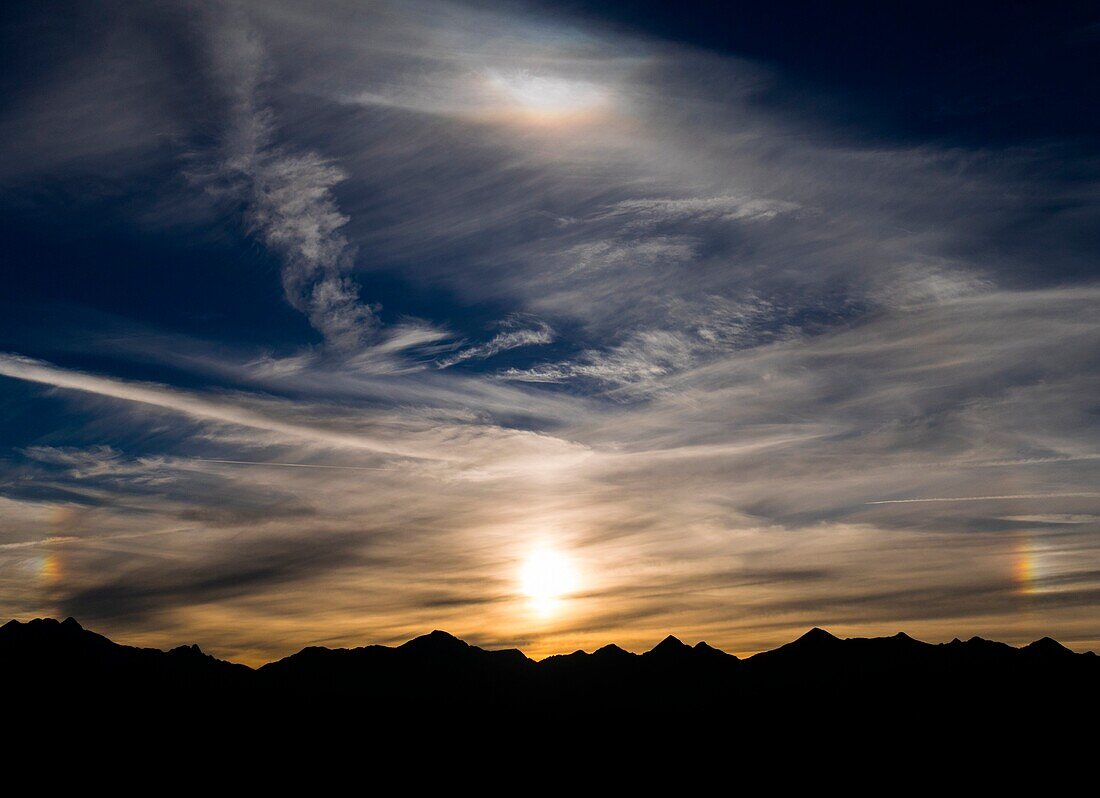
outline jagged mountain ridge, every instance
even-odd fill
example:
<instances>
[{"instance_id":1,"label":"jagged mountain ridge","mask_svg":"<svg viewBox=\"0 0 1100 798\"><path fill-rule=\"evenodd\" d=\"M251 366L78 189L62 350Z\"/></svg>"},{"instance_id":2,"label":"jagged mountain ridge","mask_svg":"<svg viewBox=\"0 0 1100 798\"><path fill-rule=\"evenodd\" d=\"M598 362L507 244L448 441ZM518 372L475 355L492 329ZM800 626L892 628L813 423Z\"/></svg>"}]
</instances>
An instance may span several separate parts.
<instances>
[{"instance_id":1,"label":"jagged mountain ridge","mask_svg":"<svg viewBox=\"0 0 1100 798\"><path fill-rule=\"evenodd\" d=\"M309 648L256 669L210 657L195 646L180 646L169 651L120 645L69 620L11 621L0 628L0 679L32 689L46 685L75 694L106 688L119 695L208 694L247 696L347 696L385 704L432 703L532 704L551 709L605 704L670 709L765 701L793 701L799 695L867 700L884 695L900 698L988 695L993 700L1001 690L1045 694L1071 690L1095 693L1100 680L1100 659L1090 652L1078 655L1048 637L1019 648L976 637L942 644L923 643L902 633L890 637L842 639L816 628L784 646L741 659L701 642L690 647L671 635L640 655L611 644L591 652L578 651L534 661L517 649L485 650L438 630L395 647L372 645L349 649Z\"/></svg>"}]
</instances>

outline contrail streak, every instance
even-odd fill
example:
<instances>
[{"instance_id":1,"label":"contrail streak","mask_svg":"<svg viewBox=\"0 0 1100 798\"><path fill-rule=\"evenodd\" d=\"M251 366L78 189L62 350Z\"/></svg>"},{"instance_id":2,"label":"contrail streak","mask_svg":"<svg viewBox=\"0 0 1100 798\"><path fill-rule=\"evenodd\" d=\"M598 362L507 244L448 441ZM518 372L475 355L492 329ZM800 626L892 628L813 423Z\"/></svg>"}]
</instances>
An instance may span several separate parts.
<instances>
[{"instance_id":1,"label":"contrail streak","mask_svg":"<svg viewBox=\"0 0 1100 798\"><path fill-rule=\"evenodd\" d=\"M1051 464L1095 460L1100 460L1100 454L1090 453L1092 454L1067 455L987 461L964 463L974 467L995 467Z\"/></svg>"},{"instance_id":2,"label":"contrail streak","mask_svg":"<svg viewBox=\"0 0 1100 798\"><path fill-rule=\"evenodd\" d=\"M0 375L69 390L74 390L162 408L194 418L253 428L304 439L342 448L364 449L379 453L424 459L448 459L431 452L418 452L404 446L357 433L345 433L316 426L286 422L258 410L236 405L229 401L212 399L154 383L133 382L120 379L101 377L61 368L45 362L7 353L0 352Z\"/></svg>"},{"instance_id":3,"label":"contrail streak","mask_svg":"<svg viewBox=\"0 0 1100 798\"><path fill-rule=\"evenodd\" d=\"M391 469L384 467L376 467L328 464L314 464L270 461L252 461L204 458L189 458L193 462L199 462L220 464L243 465L271 466L282 467L316 469L358 470L365 471L382 471Z\"/></svg>"},{"instance_id":4,"label":"contrail streak","mask_svg":"<svg viewBox=\"0 0 1100 798\"><path fill-rule=\"evenodd\" d=\"M0 550L4 550L28 548L33 548L41 546L58 545L74 542L82 540L82 538L74 536L53 536L47 538L34 540L0 544Z\"/></svg>"},{"instance_id":5,"label":"contrail streak","mask_svg":"<svg viewBox=\"0 0 1100 798\"><path fill-rule=\"evenodd\" d=\"M1100 497L1100 492L1067 492L1065 493L1032 494L997 495L993 496L955 497L929 498L912 498L888 500L879 500L866 502L867 505L898 504L905 503L956 502L1002 500L1025 499L1039 499L1077 497Z\"/></svg>"}]
</instances>

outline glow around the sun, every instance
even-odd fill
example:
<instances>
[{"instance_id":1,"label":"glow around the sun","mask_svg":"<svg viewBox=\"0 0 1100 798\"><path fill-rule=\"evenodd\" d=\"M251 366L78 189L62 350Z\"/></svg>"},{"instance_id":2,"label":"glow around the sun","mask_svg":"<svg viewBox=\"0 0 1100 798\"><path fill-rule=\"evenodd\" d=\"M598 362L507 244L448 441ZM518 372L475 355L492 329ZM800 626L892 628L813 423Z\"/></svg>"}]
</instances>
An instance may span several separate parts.
<instances>
[{"instance_id":1,"label":"glow around the sun","mask_svg":"<svg viewBox=\"0 0 1100 798\"><path fill-rule=\"evenodd\" d=\"M572 563L563 555L550 549L539 549L530 553L524 561L520 570L519 580L522 593L529 598L534 609L542 616L553 614L561 601L577 589L578 579L576 570Z\"/></svg>"},{"instance_id":2,"label":"glow around the sun","mask_svg":"<svg viewBox=\"0 0 1100 798\"><path fill-rule=\"evenodd\" d=\"M607 92L594 83L548 75L535 74L525 70L512 72L490 71L486 75L489 87L502 108L528 121L550 123L582 120L600 111L608 102Z\"/></svg>"}]
</instances>

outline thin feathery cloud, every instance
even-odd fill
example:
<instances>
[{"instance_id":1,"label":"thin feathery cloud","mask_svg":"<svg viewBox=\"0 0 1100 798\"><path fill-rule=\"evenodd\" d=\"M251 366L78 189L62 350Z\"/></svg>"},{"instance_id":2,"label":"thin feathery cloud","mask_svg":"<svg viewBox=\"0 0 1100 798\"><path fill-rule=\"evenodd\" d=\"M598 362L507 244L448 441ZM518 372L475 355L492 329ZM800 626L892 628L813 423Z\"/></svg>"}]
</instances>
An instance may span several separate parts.
<instances>
[{"instance_id":1,"label":"thin feathery cloud","mask_svg":"<svg viewBox=\"0 0 1100 798\"><path fill-rule=\"evenodd\" d=\"M487 342L465 348L451 356L440 359L437 363L438 368L446 368L471 359L484 360L506 351L523 347L549 344L555 340L553 328L543 322L537 322L531 327L521 327L521 320L514 318L504 322L505 329L498 333Z\"/></svg>"}]
</instances>

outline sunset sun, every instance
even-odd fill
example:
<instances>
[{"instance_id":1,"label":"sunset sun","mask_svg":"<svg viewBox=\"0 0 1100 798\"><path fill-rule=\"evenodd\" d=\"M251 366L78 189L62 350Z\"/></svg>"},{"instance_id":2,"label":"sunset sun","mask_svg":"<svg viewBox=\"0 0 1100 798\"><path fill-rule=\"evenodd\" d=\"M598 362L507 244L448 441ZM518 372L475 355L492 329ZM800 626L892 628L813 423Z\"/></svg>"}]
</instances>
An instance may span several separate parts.
<instances>
[{"instance_id":1,"label":"sunset sun","mask_svg":"<svg viewBox=\"0 0 1100 798\"><path fill-rule=\"evenodd\" d=\"M564 556L552 550L540 549L530 554L523 563L520 572L520 585L522 593L528 597L539 614L550 614L555 608L559 600L567 596L576 589L577 576L574 567Z\"/></svg>"}]
</instances>

